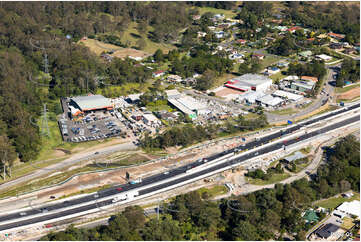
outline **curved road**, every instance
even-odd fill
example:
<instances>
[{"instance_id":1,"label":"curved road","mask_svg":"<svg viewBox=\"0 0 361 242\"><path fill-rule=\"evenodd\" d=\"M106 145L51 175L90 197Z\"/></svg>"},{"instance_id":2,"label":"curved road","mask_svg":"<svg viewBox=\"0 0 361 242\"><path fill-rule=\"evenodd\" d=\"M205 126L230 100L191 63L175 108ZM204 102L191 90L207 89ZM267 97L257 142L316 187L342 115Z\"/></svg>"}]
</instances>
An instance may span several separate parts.
<instances>
[{"instance_id":1,"label":"curved road","mask_svg":"<svg viewBox=\"0 0 361 242\"><path fill-rule=\"evenodd\" d=\"M112 198L108 199L99 203L96 200L104 198L137 188L141 188L148 185L183 174L188 170L203 164L203 162L196 161L194 163L172 170L167 174L163 173L144 178L142 182L134 185L127 184L120 186L123 190L119 191L113 187L98 192L99 197L95 199L94 194L71 200L61 203L46 206L39 208L26 210L26 216L21 216L18 212L5 215L0 217L0 222L10 221L0 226L0 230L5 230L41 222L45 222L50 219L59 218L69 215L94 209L112 204ZM230 166L231 165L241 164L254 157L268 153L281 148L285 145L291 145L312 137L325 133L332 130L360 120L360 116L356 116L320 129L283 142L279 142L233 159L199 171L191 174L182 176L161 184L139 190L139 195L147 194L198 177ZM208 162L232 153L237 149L246 150L258 147L286 134L290 134L300 129L306 125L312 124L332 116L346 112L350 110L360 108L360 103L347 108L319 117L291 127L261 138L257 141L252 141L244 146L240 146L229 150L206 158ZM65 210L67 207L83 203L93 201L95 202L91 204ZM46 208L48 211L62 209L64 210L51 214L46 214L41 211ZM33 218L25 218L31 215L37 214L41 214L41 216ZM16 222L9 222L14 219L23 219Z\"/></svg>"}]
</instances>

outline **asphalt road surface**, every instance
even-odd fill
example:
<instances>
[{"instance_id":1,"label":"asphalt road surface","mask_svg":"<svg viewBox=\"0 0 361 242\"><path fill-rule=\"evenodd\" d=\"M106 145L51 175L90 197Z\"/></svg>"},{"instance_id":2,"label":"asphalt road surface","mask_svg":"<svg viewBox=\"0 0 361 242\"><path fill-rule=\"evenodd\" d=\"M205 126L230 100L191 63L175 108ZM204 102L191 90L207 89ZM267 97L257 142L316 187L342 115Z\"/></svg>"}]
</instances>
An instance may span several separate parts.
<instances>
[{"instance_id":1,"label":"asphalt road surface","mask_svg":"<svg viewBox=\"0 0 361 242\"><path fill-rule=\"evenodd\" d=\"M110 196L126 191L141 187L170 178L183 173L204 163L197 161L185 166L170 170L168 174L163 173L144 178L141 183L131 185L127 184L120 186L123 190L119 191L114 187L97 192L99 197L95 199L94 195L90 195L61 203L27 210L26 215L22 216L18 213L13 213L0 217L0 222L16 219L23 218L23 220L15 222L9 222L8 224L0 225L0 231L40 222L44 222L51 219L60 218L69 215L97 208L108 205L112 203L112 198L101 202L97 202L98 199ZM209 168L205 168L202 170L165 183L141 190L139 190L139 195L143 195L173 185L183 182L220 169L228 166L232 164L241 164L254 157L268 153L286 146L300 142L304 140L327 132L332 130L360 120L360 116L357 116L320 129L286 141L281 141L269 146L244 155L237 158ZM235 149L243 150L250 149L260 146L269 142L276 138L289 134L300 129L305 125L310 125L326 118L340 114L353 109L359 108L361 104L357 104L326 115L294 126L278 132L248 143L244 146L240 146L206 158L209 162L228 154L233 153ZM42 209L51 210L63 209L70 206L94 200L95 203L75 208L73 208L53 214L46 214ZM27 216L38 214L45 214L39 217L26 219Z\"/></svg>"},{"instance_id":2,"label":"asphalt road surface","mask_svg":"<svg viewBox=\"0 0 361 242\"><path fill-rule=\"evenodd\" d=\"M8 182L4 183L0 185L0 190L3 189L9 188L9 187L23 183L29 180L31 180L62 169L86 160L96 158L97 156L101 156L124 150L130 150L139 148L129 141L128 143L117 144L115 145L95 150L89 152L76 154L69 158L63 161L50 166L44 168L40 168L32 173ZM99 154L95 154L95 152L99 152ZM33 166L36 167L36 165Z\"/></svg>"}]
</instances>

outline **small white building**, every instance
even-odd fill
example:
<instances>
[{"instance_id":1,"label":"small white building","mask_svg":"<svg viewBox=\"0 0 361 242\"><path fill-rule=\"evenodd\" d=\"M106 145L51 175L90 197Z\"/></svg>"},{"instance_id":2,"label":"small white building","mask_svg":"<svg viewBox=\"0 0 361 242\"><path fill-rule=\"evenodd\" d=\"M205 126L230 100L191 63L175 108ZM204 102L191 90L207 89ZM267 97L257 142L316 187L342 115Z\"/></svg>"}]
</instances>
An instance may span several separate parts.
<instances>
[{"instance_id":1,"label":"small white building","mask_svg":"<svg viewBox=\"0 0 361 242\"><path fill-rule=\"evenodd\" d=\"M273 97L272 95L266 95L262 97L256 99L256 102L262 105L262 106L269 107L274 107L278 105L279 105L284 102L281 98L277 97Z\"/></svg>"},{"instance_id":2,"label":"small white building","mask_svg":"<svg viewBox=\"0 0 361 242\"><path fill-rule=\"evenodd\" d=\"M152 114L144 114L142 117L144 123L148 125L160 125L161 123L159 119L154 115Z\"/></svg>"},{"instance_id":3,"label":"small white building","mask_svg":"<svg viewBox=\"0 0 361 242\"><path fill-rule=\"evenodd\" d=\"M182 81L182 77L181 77L178 75L169 75L167 78L167 80L171 82L175 82L180 83Z\"/></svg>"},{"instance_id":4,"label":"small white building","mask_svg":"<svg viewBox=\"0 0 361 242\"><path fill-rule=\"evenodd\" d=\"M162 70L158 70L160 71L153 72L152 76L154 77L152 78L155 78L163 76L165 73L166 72Z\"/></svg>"},{"instance_id":5,"label":"small white building","mask_svg":"<svg viewBox=\"0 0 361 242\"><path fill-rule=\"evenodd\" d=\"M278 90L276 91L271 95L278 97L279 97L290 100L291 101L297 101L295 102L302 100L304 96L296 94L289 92L287 92L282 90Z\"/></svg>"},{"instance_id":6,"label":"small white building","mask_svg":"<svg viewBox=\"0 0 361 242\"><path fill-rule=\"evenodd\" d=\"M326 61L330 61L332 58L333 57L323 54L319 55L316 55L316 59Z\"/></svg>"},{"instance_id":7,"label":"small white building","mask_svg":"<svg viewBox=\"0 0 361 242\"><path fill-rule=\"evenodd\" d=\"M200 38L200 37L204 37L208 34L205 32L198 31L197 33L197 37Z\"/></svg>"},{"instance_id":8,"label":"small white building","mask_svg":"<svg viewBox=\"0 0 361 242\"><path fill-rule=\"evenodd\" d=\"M165 93L166 93L168 98L173 98L178 97L182 94L176 89L171 89L173 90L166 90Z\"/></svg>"}]
</instances>

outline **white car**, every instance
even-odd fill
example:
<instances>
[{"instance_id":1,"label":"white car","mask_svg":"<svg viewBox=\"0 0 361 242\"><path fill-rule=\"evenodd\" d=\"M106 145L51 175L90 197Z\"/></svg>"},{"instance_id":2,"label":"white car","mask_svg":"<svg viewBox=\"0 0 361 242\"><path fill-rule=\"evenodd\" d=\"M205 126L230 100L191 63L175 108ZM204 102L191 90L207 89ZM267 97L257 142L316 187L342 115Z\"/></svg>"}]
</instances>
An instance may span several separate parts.
<instances>
[{"instance_id":1,"label":"white car","mask_svg":"<svg viewBox=\"0 0 361 242\"><path fill-rule=\"evenodd\" d=\"M25 212L20 212L20 215L23 216L27 215L27 213Z\"/></svg>"}]
</instances>

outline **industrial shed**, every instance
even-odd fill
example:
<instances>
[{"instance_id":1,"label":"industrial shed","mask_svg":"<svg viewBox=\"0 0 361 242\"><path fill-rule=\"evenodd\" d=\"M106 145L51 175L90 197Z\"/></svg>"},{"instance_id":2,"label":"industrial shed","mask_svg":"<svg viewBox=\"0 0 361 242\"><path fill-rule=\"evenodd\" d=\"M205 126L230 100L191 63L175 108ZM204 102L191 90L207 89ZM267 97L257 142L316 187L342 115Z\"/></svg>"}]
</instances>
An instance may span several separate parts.
<instances>
[{"instance_id":1,"label":"industrial shed","mask_svg":"<svg viewBox=\"0 0 361 242\"><path fill-rule=\"evenodd\" d=\"M278 97L279 97L293 101L299 101L303 99L303 96L301 95L296 94L289 92L287 92L282 90L278 90L276 91L271 95Z\"/></svg>"},{"instance_id":2,"label":"industrial shed","mask_svg":"<svg viewBox=\"0 0 361 242\"><path fill-rule=\"evenodd\" d=\"M105 96L99 95L91 95L87 96L82 96L72 97L70 101L69 106L71 106L81 111L82 112L100 110L109 110L113 109L113 107L110 99L103 97Z\"/></svg>"},{"instance_id":3,"label":"industrial shed","mask_svg":"<svg viewBox=\"0 0 361 242\"><path fill-rule=\"evenodd\" d=\"M256 91L264 91L269 88L272 84L272 79L269 78L265 76L256 74L247 74L231 79L224 85L227 87L246 92L251 90Z\"/></svg>"}]
</instances>

